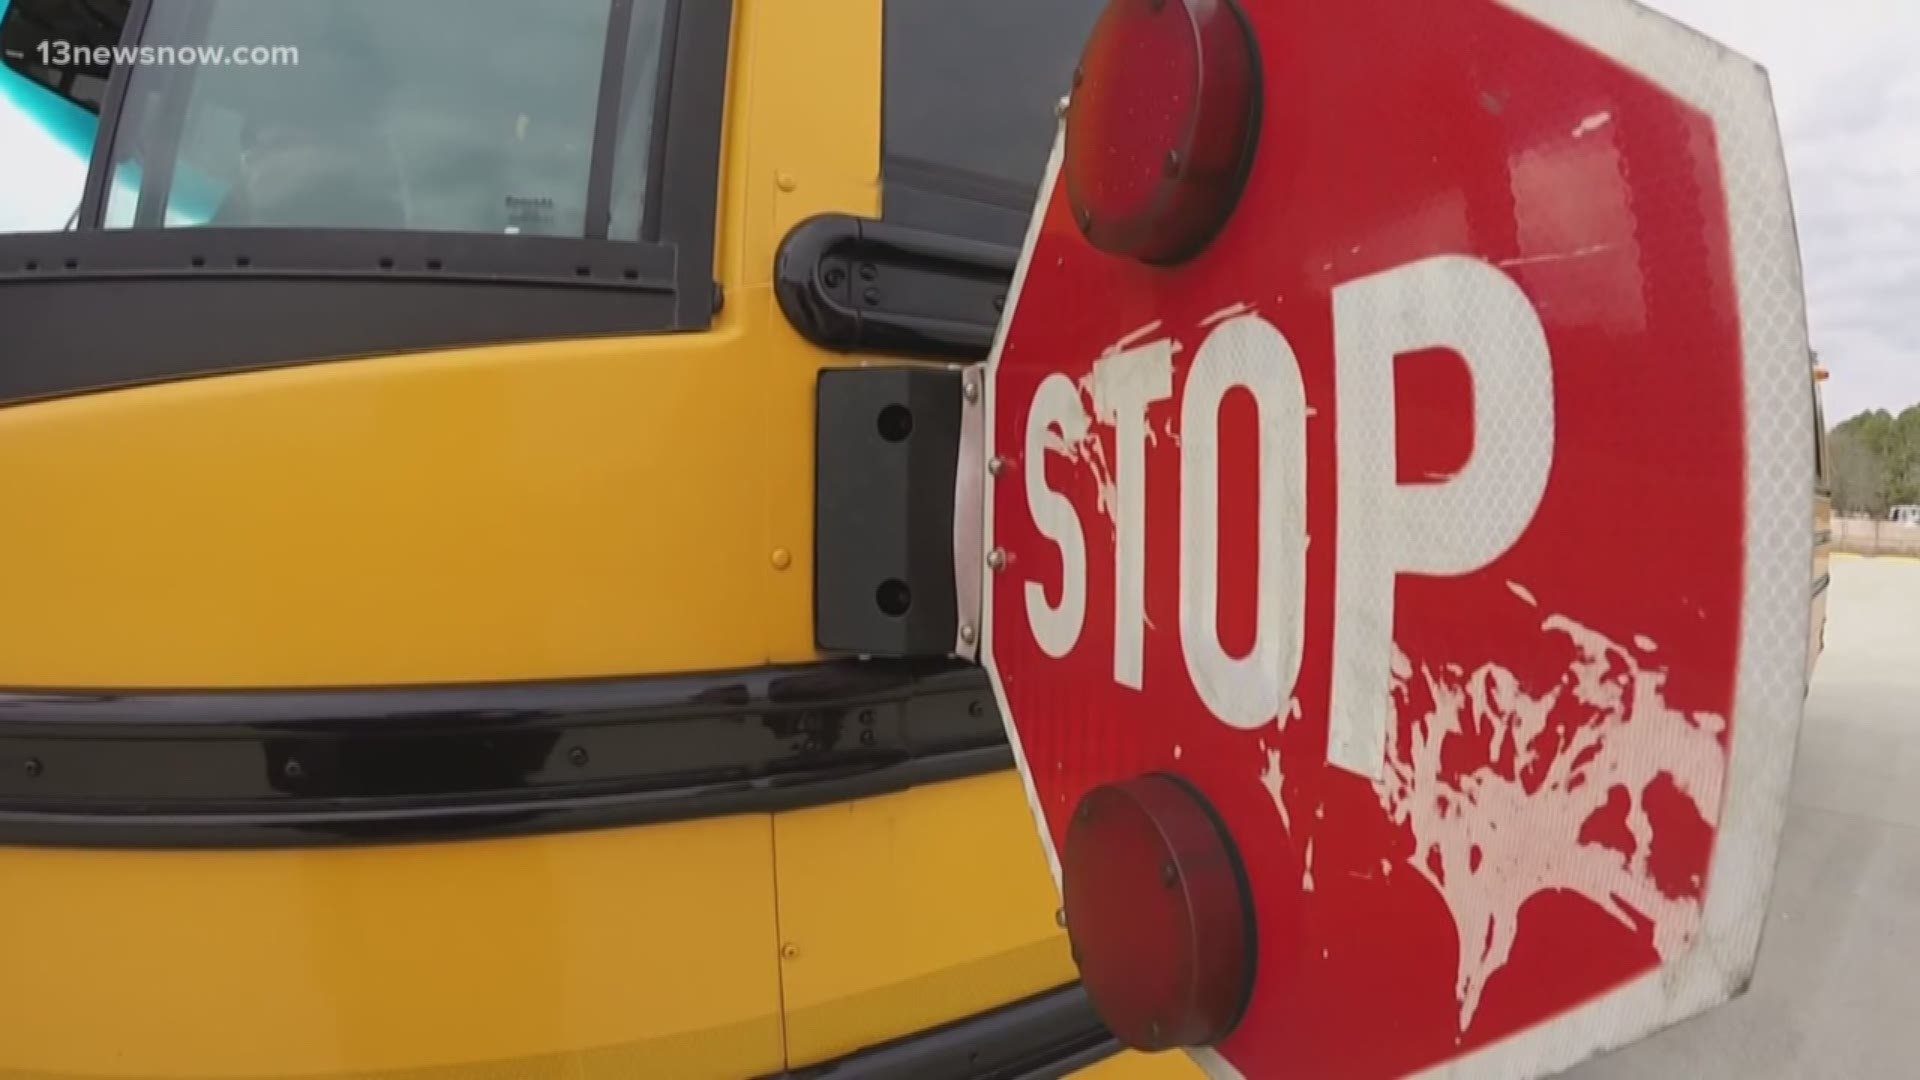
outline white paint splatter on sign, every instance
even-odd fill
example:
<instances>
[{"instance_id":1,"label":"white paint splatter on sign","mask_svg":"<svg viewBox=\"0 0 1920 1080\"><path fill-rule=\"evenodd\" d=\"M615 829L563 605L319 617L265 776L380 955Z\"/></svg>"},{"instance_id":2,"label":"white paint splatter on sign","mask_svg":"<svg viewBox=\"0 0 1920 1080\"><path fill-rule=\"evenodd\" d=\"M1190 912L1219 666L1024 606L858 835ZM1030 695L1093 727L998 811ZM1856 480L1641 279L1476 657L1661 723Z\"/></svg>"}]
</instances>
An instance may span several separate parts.
<instances>
[{"instance_id":1,"label":"white paint splatter on sign","mask_svg":"<svg viewBox=\"0 0 1920 1080\"><path fill-rule=\"evenodd\" d=\"M1375 785L1383 807L1413 842L1406 863L1438 891L1454 919L1459 945L1456 985L1460 1031L1470 1026L1489 979L1510 959L1522 909L1531 898L1554 891L1580 895L1629 929L1651 928L1653 947L1666 959L1688 946L1702 918L1699 891L1658 881L1649 864L1654 835L1646 795L1664 777L1708 826L1718 822L1727 764L1722 717L1677 711L1665 701L1666 673L1641 666L1631 653L1599 633L1558 614L1541 623L1544 634L1570 650L1571 659L1557 682L1537 694L1522 686L1511 670L1489 662L1463 678L1407 661L1396 652L1392 693L1402 721L1400 736L1389 749L1387 775ZM1588 829L1605 812L1623 818L1628 847L1616 846Z\"/></svg>"},{"instance_id":2,"label":"white paint splatter on sign","mask_svg":"<svg viewBox=\"0 0 1920 1080\"><path fill-rule=\"evenodd\" d=\"M1124 335L1106 349L1104 355L1113 355L1122 352L1147 339L1159 331L1164 323L1160 319L1150 323Z\"/></svg>"},{"instance_id":3,"label":"white paint splatter on sign","mask_svg":"<svg viewBox=\"0 0 1920 1080\"><path fill-rule=\"evenodd\" d=\"M1580 139L1601 129L1611 123L1613 118L1610 111L1603 111L1584 118L1575 128L1572 133L1573 138Z\"/></svg>"},{"instance_id":4,"label":"white paint splatter on sign","mask_svg":"<svg viewBox=\"0 0 1920 1080\"><path fill-rule=\"evenodd\" d=\"M1496 264L1503 268L1510 268L1569 261L1599 255L1615 249L1617 245L1611 244L1599 244L1564 252L1556 252L1524 257L1518 257L1500 261Z\"/></svg>"},{"instance_id":5,"label":"white paint splatter on sign","mask_svg":"<svg viewBox=\"0 0 1920 1080\"><path fill-rule=\"evenodd\" d=\"M1232 318L1252 312L1254 308L1248 302L1238 302L1216 311L1200 320L1198 325L1203 328L1208 328Z\"/></svg>"},{"instance_id":6,"label":"white paint splatter on sign","mask_svg":"<svg viewBox=\"0 0 1920 1080\"><path fill-rule=\"evenodd\" d=\"M1279 749L1265 749L1266 767L1259 777L1261 784L1268 792L1281 819L1283 827L1290 831L1290 818L1283 796L1284 774L1282 768L1281 755Z\"/></svg>"},{"instance_id":7,"label":"white paint splatter on sign","mask_svg":"<svg viewBox=\"0 0 1920 1080\"><path fill-rule=\"evenodd\" d=\"M1061 423L1059 438L1049 429L1047 449L1087 468L1093 476L1097 490L1097 509L1113 523L1117 512L1117 487L1104 445L1093 425L1093 418L1088 404L1092 397L1091 374L1078 381L1081 410Z\"/></svg>"}]
</instances>

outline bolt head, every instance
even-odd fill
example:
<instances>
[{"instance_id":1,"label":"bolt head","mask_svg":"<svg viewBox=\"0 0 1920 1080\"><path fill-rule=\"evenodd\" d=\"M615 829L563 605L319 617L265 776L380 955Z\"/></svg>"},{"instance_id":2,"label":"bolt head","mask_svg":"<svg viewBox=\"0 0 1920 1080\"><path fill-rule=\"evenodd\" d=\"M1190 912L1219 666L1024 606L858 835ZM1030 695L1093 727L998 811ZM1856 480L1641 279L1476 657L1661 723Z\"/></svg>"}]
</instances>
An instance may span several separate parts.
<instances>
[{"instance_id":1,"label":"bolt head","mask_svg":"<svg viewBox=\"0 0 1920 1080\"><path fill-rule=\"evenodd\" d=\"M996 548L987 555L987 564L990 570L997 572L1003 571L1009 563L1009 556L1004 549Z\"/></svg>"},{"instance_id":2,"label":"bolt head","mask_svg":"<svg viewBox=\"0 0 1920 1080\"><path fill-rule=\"evenodd\" d=\"M977 381L970 379L965 382L963 391L966 401L970 403L975 403L979 401L981 394L980 387Z\"/></svg>"},{"instance_id":3,"label":"bolt head","mask_svg":"<svg viewBox=\"0 0 1920 1080\"><path fill-rule=\"evenodd\" d=\"M1003 456L995 456L988 462L988 471L990 475L997 478L1005 474L1012 467L1009 459Z\"/></svg>"},{"instance_id":4,"label":"bolt head","mask_svg":"<svg viewBox=\"0 0 1920 1080\"><path fill-rule=\"evenodd\" d=\"M963 643L972 644L976 641L977 635L977 630L972 624L963 624L960 629L960 637Z\"/></svg>"}]
</instances>

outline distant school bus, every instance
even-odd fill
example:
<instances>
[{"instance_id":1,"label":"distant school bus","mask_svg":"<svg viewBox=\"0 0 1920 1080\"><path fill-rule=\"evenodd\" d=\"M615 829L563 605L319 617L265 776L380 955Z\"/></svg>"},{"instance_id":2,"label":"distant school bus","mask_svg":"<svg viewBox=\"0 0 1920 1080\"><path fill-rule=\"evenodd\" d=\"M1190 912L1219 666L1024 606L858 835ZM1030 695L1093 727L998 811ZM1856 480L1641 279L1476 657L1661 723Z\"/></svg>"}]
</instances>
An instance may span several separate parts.
<instances>
[{"instance_id":1,"label":"distant school bus","mask_svg":"<svg viewBox=\"0 0 1920 1080\"><path fill-rule=\"evenodd\" d=\"M1828 377L1828 371L1820 366L1816 355L1813 359L1813 387L1815 435L1814 442L1816 455L1813 518L1814 539L1813 594L1808 666L1810 673L1824 648L1827 600L1830 583L1829 564L1834 542L1832 514L1832 487L1830 454L1824 411L1822 385Z\"/></svg>"}]
</instances>

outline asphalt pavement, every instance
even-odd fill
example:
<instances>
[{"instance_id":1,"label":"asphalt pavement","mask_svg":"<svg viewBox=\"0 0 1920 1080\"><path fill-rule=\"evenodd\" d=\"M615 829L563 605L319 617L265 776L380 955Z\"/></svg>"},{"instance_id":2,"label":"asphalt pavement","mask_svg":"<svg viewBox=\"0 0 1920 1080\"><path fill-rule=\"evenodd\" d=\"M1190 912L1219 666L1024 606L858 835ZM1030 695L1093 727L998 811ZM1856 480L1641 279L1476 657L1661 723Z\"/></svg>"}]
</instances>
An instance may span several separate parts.
<instances>
[{"instance_id":1,"label":"asphalt pavement","mask_svg":"<svg viewBox=\"0 0 1920 1080\"><path fill-rule=\"evenodd\" d=\"M1566 1075L1574 1080L1639 1080L1668 1077L1692 1080L1869 1080L1920 1077L1920 559L1834 559L1827 643L1810 691L1771 910L1753 986L1745 997L1635 1046L1587 1064Z\"/></svg>"}]
</instances>

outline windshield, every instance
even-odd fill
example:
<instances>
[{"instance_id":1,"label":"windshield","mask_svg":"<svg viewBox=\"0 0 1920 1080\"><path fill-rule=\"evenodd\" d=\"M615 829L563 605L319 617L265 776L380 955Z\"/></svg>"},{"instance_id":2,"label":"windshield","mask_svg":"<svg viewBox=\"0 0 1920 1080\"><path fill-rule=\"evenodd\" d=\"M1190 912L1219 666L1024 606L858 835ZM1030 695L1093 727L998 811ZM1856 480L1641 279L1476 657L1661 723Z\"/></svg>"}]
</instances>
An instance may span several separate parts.
<instances>
[{"instance_id":1,"label":"windshield","mask_svg":"<svg viewBox=\"0 0 1920 1080\"><path fill-rule=\"evenodd\" d=\"M257 0L162 0L141 43L148 47L129 80L104 218L107 227L211 225L225 227L390 229L640 239L666 0ZM609 57L620 67L615 124L600 124ZM588 222L596 169L605 169L609 202L599 223ZM624 37L610 50L610 31Z\"/></svg>"}]
</instances>

